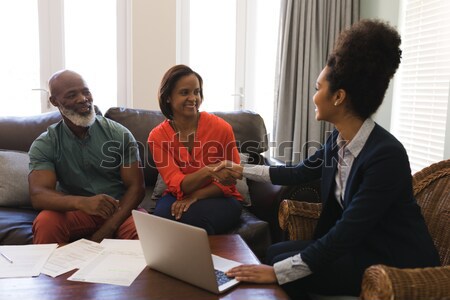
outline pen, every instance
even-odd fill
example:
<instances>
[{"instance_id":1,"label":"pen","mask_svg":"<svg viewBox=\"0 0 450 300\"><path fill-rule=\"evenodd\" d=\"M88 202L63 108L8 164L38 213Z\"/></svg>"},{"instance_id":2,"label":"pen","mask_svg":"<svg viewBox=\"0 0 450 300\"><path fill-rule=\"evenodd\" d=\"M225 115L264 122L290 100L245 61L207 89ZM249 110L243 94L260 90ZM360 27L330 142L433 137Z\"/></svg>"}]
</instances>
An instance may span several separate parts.
<instances>
[{"instance_id":1,"label":"pen","mask_svg":"<svg viewBox=\"0 0 450 300\"><path fill-rule=\"evenodd\" d=\"M0 255L3 257L12 264L13 262L9 257L4 254L5 253L0 252Z\"/></svg>"}]
</instances>

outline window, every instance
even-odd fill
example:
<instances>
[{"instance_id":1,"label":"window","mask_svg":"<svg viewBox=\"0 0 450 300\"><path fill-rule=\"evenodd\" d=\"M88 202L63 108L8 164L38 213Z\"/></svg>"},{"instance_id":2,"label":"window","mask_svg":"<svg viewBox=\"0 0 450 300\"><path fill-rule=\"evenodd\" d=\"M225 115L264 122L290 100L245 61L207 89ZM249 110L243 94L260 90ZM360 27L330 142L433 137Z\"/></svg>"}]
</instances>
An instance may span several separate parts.
<instances>
[{"instance_id":1,"label":"window","mask_svg":"<svg viewBox=\"0 0 450 300\"><path fill-rule=\"evenodd\" d=\"M402 60L399 71L399 75L396 79L394 91L394 102L392 123L393 127L393 132L406 148L409 156L412 172L414 173L433 163L449 157L450 149L450 140L449 119L448 107L450 82L450 24L447 19L450 12L450 2L443 0L430 1L408 0L404 4L401 29L402 37Z\"/></svg>"},{"instance_id":2,"label":"window","mask_svg":"<svg viewBox=\"0 0 450 300\"><path fill-rule=\"evenodd\" d=\"M221 0L217 1L203 0L181 0L177 3L180 10L179 39L180 51L178 61L190 66L204 78L204 91L205 101L202 106L202 110L209 111L227 111L243 109L248 109L259 113L264 119L268 133L272 131L275 83L275 73L279 18L280 0Z\"/></svg>"},{"instance_id":3,"label":"window","mask_svg":"<svg viewBox=\"0 0 450 300\"><path fill-rule=\"evenodd\" d=\"M32 115L40 112L41 107L40 100L41 95L39 91L34 91L31 89L39 87L40 75L38 25L37 2L26 0L16 0L12 1L0 1L0 35L2 38L2 45L0 48L0 80L2 89L1 106L0 115Z\"/></svg>"},{"instance_id":4,"label":"window","mask_svg":"<svg viewBox=\"0 0 450 300\"><path fill-rule=\"evenodd\" d=\"M236 54L236 1L230 1L190 0L189 53L189 65L203 77L204 83L204 92L205 100L203 109L209 111L213 110L220 111L229 111L235 109L234 96L235 92Z\"/></svg>"},{"instance_id":5,"label":"window","mask_svg":"<svg viewBox=\"0 0 450 300\"><path fill-rule=\"evenodd\" d=\"M92 91L95 104L104 112L107 108L118 105L118 94L122 95L126 87L126 80L118 80L118 68L124 69L126 57L118 54L118 45L125 44L126 36L119 33L117 29L126 27L127 0L40 0L36 1L24 0L6 0L0 2L0 32L3 42L0 51L0 78L3 88L1 115L16 115L20 116L38 114L55 108L48 103L47 82L50 75L61 69L71 69L81 74L87 81ZM122 99L121 105L126 103L126 99Z\"/></svg>"},{"instance_id":6,"label":"window","mask_svg":"<svg viewBox=\"0 0 450 300\"><path fill-rule=\"evenodd\" d=\"M109 107L117 105L117 42L116 5L115 1L107 0L64 0L65 51L65 68L73 70L81 74L86 80L93 95L94 102L104 113Z\"/></svg>"}]
</instances>

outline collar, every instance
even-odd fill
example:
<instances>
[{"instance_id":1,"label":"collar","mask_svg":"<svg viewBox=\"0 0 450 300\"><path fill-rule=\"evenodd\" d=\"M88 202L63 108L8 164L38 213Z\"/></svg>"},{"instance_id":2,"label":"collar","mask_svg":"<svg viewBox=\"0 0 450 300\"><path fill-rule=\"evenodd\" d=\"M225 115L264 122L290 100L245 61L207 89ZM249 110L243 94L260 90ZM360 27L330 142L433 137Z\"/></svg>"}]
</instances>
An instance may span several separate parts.
<instances>
[{"instance_id":1,"label":"collar","mask_svg":"<svg viewBox=\"0 0 450 300\"><path fill-rule=\"evenodd\" d=\"M62 120L61 120L63 128L64 131L71 137L77 140L82 140L86 139L91 136L91 132L92 128L97 121L97 116L95 116L95 118L94 123L90 126L89 126L87 131L84 137L81 139L76 136L68 126L63 118Z\"/></svg>"},{"instance_id":2,"label":"collar","mask_svg":"<svg viewBox=\"0 0 450 300\"><path fill-rule=\"evenodd\" d=\"M375 126L375 122L370 118L367 118L362 125L353 139L348 143L346 147L346 151L348 151L356 158L359 154L367 141L368 138L370 134ZM342 137L340 133L339 134L337 138L337 144L338 144L340 148L345 142Z\"/></svg>"}]
</instances>

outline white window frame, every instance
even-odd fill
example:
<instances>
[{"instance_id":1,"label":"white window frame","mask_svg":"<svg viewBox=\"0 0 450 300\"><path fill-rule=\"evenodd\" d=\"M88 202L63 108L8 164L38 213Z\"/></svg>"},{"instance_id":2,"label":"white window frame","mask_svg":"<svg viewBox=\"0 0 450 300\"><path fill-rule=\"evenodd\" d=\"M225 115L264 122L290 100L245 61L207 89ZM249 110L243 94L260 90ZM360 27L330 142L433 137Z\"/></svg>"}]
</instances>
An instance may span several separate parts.
<instances>
[{"instance_id":1,"label":"white window frame","mask_svg":"<svg viewBox=\"0 0 450 300\"><path fill-rule=\"evenodd\" d=\"M118 58L117 65L117 105L125 107L134 107L132 86L133 81L132 38L132 1L126 0L117 0L117 54Z\"/></svg>"},{"instance_id":2,"label":"white window frame","mask_svg":"<svg viewBox=\"0 0 450 300\"><path fill-rule=\"evenodd\" d=\"M47 83L48 78L55 72L63 68L65 64L64 49L64 34L63 30L64 26L63 18L64 12L63 0L38 0L39 28L40 70L40 87L36 87L36 89L41 90L41 112L47 112L55 109L53 108L48 99L49 94L46 92L48 88Z\"/></svg>"},{"instance_id":3,"label":"white window frame","mask_svg":"<svg viewBox=\"0 0 450 300\"><path fill-rule=\"evenodd\" d=\"M48 112L56 109L49 103L48 96L48 78L55 72L65 68L64 21L64 0L38 0L39 29L40 69L40 86L33 89L41 91L41 112ZM133 107L132 86L132 32L132 1L126 0L116 0L117 6L117 106Z\"/></svg>"}]
</instances>

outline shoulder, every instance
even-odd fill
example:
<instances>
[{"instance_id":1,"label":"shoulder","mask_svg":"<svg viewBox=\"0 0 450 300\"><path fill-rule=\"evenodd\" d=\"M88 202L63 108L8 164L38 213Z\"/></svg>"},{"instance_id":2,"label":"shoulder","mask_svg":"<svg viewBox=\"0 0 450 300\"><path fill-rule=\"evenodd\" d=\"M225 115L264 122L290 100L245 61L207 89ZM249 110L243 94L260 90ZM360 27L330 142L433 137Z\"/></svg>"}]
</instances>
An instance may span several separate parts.
<instances>
[{"instance_id":1,"label":"shoulder","mask_svg":"<svg viewBox=\"0 0 450 300\"><path fill-rule=\"evenodd\" d=\"M402 143L393 135L381 126L376 124L367 141L366 144L373 152L380 152L393 151L399 154L406 155L406 151Z\"/></svg>"},{"instance_id":2,"label":"shoulder","mask_svg":"<svg viewBox=\"0 0 450 300\"><path fill-rule=\"evenodd\" d=\"M399 172L402 170L410 175L410 166L408 156L406 150L400 141L389 132L377 124L376 124L360 154L362 160L366 162L368 166L375 164L381 164L389 168L390 172Z\"/></svg>"},{"instance_id":3,"label":"shoulder","mask_svg":"<svg viewBox=\"0 0 450 300\"><path fill-rule=\"evenodd\" d=\"M63 122L62 120L57 123L53 124L48 127L46 131L41 134L35 139L30 147L29 151L30 159L34 159L36 157L46 156L50 156L57 151L58 145L62 138L62 134L64 129L63 126Z\"/></svg>"},{"instance_id":4,"label":"shoulder","mask_svg":"<svg viewBox=\"0 0 450 300\"><path fill-rule=\"evenodd\" d=\"M166 136L171 127L170 128L169 120L166 119L166 120L161 123L152 129L149 134L148 141L153 141L162 139L165 135Z\"/></svg>"},{"instance_id":5,"label":"shoulder","mask_svg":"<svg viewBox=\"0 0 450 300\"><path fill-rule=\"evenodd\" d=\"M123 125L115 121L102 116L96 116L96 120L94 124L95 128L93 126L93 131L96 138L103 139L101 138L112 140L121 141L125 140L131 142L135 142L135 138L129 129Z\"/></svg>"},{"instance_id":6,"label":"shoulder","mask_svg":"<svg viewBox=\"0 0 450 300\"><path fill-rule=\"evenodd\" d=\"M113 131L124 132L130 132L129 129L124 126L116 121L109 119L103 116L97 115L96 117L96 121L95 121L97 125L104 129L108 129Z\"/></svg>"},{"instance_id":7,"label":"shoulder","mask_svg":"<svg viewBox=\"0 0 450 300\"><path fill-rule=\"evenodd\" d=\"M41 133L35 140L32 144L31 147L33 147L41 145L49 145L55 143L57 140L61 138L61 136L63 129L63 122L62 120L57 123L50 125L45 132Z\"/></svg>"}]
</instances>

